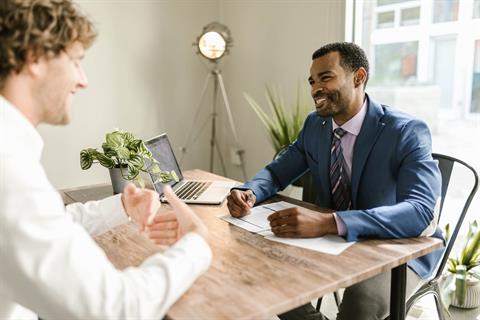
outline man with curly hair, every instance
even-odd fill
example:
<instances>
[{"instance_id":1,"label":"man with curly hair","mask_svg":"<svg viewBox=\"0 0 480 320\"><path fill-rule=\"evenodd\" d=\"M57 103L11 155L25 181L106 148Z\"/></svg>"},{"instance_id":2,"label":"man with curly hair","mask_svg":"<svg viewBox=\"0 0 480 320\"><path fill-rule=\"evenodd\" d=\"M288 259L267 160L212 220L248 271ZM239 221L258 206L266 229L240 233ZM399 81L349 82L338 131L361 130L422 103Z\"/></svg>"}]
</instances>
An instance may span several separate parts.
<instances>
[{"instance_id":1,"label":"man with curly hair","mask_svg":"<svg viewBox=\"0 0 480 320\"><path fill-rule=\"evenodd\" d=\"M211 252L206 240L207 230L197 216L172 193L170 188L164 191L175 212L155 216L159 205L157 192L138 189L131 184L121 194L98 201L64 207L61 198L48 180L40 162L43 142L35 127L42 122L57 125L69 123L72 98L76 91L87 87L87 77L81 65L85 52L92 44L96 36L92 23L68 0L0 0L0 271L0 319L127 319L160 319L177 299L210 264ZM145 260L139 267L117 271L91 237L126 221L133 218L142 228L151 227L150 237L157 243L174 245L163 254L157 253ZM168 217L153 227L152 222L163 216Z\"/></svg>"}]
</instances>

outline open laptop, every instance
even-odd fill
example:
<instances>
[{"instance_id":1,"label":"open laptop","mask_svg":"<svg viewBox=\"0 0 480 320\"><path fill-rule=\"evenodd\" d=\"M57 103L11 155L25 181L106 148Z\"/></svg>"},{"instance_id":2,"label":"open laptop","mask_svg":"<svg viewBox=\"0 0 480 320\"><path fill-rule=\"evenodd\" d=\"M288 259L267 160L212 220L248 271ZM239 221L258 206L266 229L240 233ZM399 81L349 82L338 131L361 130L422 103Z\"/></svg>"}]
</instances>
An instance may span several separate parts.
<instances>
[{"instance_id":1,"label":"open laptop","mask_svg":"<svg viewBox=\"0 0 480 320\"><path fill-rule=\"evenodd\" d=\"M146 147L152 152L153 156L159 163L161 170L168 171L174 170L180 180L178 182L172 181L168 183L172 188L177 196L185 202L195 204L221 204L229 193L230 189L235 186L235 182L223 181L188 180L184 179L170 143L166 134L164 133L145 142ZM154 184L154 188L160 195L160 200L164 202L163 190L164 184L159 182Z\"/></svg>"}]
</instances>

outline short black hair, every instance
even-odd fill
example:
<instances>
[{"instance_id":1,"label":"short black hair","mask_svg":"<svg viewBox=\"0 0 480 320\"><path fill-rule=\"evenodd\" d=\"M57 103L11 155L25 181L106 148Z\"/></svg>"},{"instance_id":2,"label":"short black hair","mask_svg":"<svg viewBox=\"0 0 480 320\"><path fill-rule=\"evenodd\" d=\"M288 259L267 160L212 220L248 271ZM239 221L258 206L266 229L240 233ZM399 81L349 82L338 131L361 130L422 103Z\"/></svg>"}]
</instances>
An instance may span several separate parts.
<instances>
[{"instance_id":1,"label":"short black hair","mask_svg":"<svg viewBox=\"0 0 480 320\"><path fill-rule=\"evenodd\" d=\"M369 63L365 53L363 49L359 46L353 43L347 42L336 42L334 43L330 43L323 46L315 51L312 56L312 61L327 54L333 52L338 52L340 56L340 65L346 70L353 72L357 71L361 66L366 70L367 76L364 85L365 88L369 78Z\"/></svg>"}]
</instances>

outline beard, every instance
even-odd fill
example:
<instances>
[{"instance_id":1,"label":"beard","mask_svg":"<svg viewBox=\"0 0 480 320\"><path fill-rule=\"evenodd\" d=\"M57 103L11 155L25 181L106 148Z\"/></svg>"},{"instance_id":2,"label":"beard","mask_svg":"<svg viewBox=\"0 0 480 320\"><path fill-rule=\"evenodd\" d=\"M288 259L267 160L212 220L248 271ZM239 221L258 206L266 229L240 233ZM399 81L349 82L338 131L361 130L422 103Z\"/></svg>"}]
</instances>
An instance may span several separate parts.
<instances>
[{"instance_id":1,"label":"beard","mask_svg":"<svg viewBox=\"0 0 480 320\"><path fill-rule=\"evenodd\" d=\"M329 117L334 116L342 112L345 108L345 104L341 96L340 91L337 90L326 93L318 94L314 95L314 101L319 98L325 99L318 105L315 103L317 115L321 117Z\"/></svg>"}]
</instances>

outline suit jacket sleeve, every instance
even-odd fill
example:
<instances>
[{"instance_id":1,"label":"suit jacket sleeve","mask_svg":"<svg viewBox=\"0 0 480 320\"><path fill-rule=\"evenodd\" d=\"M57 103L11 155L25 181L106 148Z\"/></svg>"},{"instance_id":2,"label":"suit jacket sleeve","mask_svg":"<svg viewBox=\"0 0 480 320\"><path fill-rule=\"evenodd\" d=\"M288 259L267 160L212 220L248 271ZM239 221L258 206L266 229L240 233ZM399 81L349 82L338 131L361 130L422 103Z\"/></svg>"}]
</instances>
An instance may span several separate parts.
<instances>
[{"instance_id":1,"label":"suit jacket sleeve","mask_svg":"<svg viewBox=\"0 0 480 320\"><path fill-rule=\"evenodd\" d=\"M313 124L315 114L311 113L307 118L302 129L299 134L297 140L292 143L283 154L257 173L254 178L248 181L243 185L235 188L243 190L248 189L253 191L256 197L256 203L260 202L270 197L279 191L285 188L294 181L301 176L308 170L308 166L305 155L305 134Z\"/></svg>"},{"instance_id":2,"label":"suit jacket sleeve","mask_svg":"<svg viewBox=\"0 0 480 320\"><path fill-rule=\"evenodd\" d=\"M412 120L403 125L397 143L397 150L398 168L396 174L397 185L396 194L396 204L377 207L365 210L358 210L340 211L336 214L343 220L347 229L346 237L348 241L355 241L362 237L395 238L415 237L432 234L435 230L437 220L435 208L440 195L441 180L437 162L431 157L431 139L429 130L425 123L417 120Z\"/></svg>"}]
</instances>

